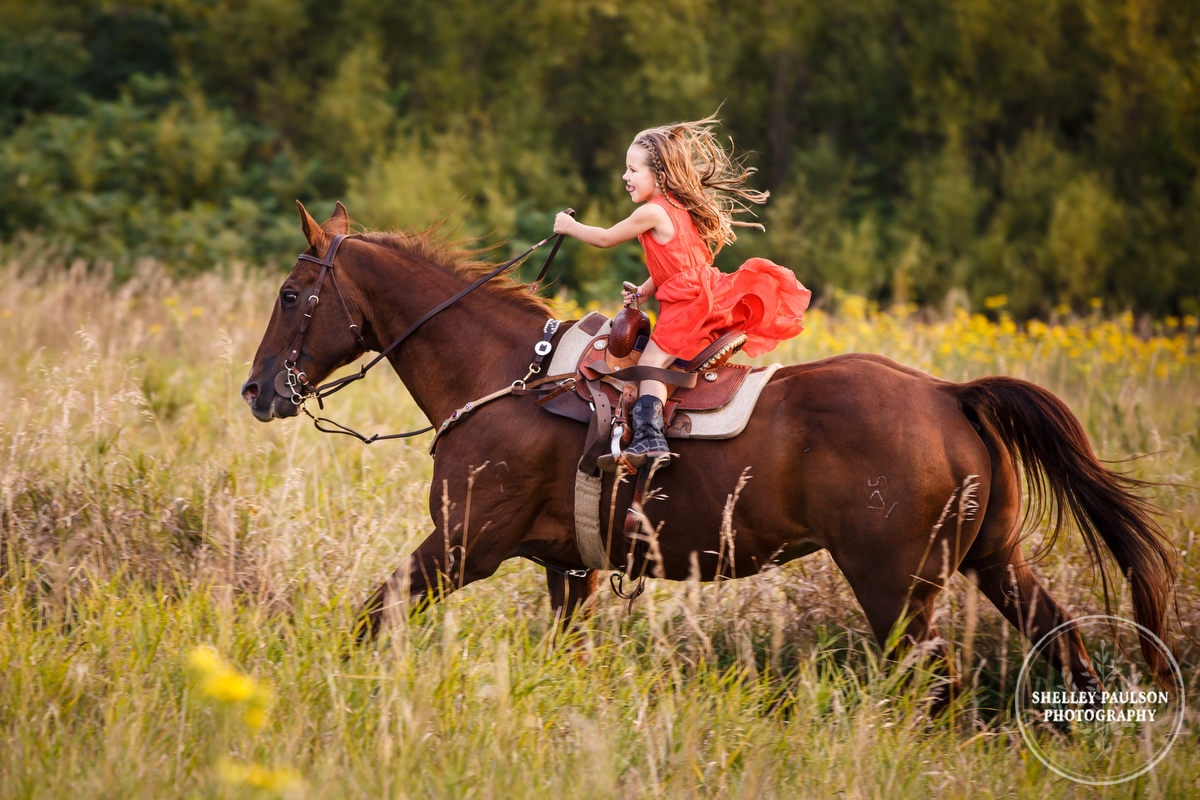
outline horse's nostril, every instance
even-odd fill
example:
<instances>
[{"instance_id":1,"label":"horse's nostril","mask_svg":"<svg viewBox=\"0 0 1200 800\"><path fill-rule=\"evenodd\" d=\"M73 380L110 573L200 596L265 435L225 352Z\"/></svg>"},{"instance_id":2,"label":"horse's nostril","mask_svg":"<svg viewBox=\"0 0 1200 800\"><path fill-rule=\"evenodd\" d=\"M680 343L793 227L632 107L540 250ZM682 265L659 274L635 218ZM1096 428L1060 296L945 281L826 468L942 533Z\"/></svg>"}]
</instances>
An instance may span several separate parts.
<instances>
[{"instance_id":1,"label":"horse's nostril","mask_svg":"<svg viewBox=\"0 0 1200 800\"><path fill-rule=\"evenodd\" d=\"M242 389L242 397L245 402L250 403L259 395L259 388L257 382L247 382Z\"/></svg>"}]
</instances>

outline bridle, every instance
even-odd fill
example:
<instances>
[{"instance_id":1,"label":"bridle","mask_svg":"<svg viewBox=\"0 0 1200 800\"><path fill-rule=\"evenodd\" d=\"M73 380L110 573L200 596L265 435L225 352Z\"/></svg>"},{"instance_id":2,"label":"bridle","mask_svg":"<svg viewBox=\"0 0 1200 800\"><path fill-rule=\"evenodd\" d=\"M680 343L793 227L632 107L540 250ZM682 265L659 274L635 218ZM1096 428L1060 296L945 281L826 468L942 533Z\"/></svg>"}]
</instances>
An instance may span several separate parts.
<instances>
[{"instance_id":1,"label":"bridle","mask_svg":"<svg viewBox=\"0 0 1200 800\"><path fill-rule=\"evenodd\" d=\"M322 285L327 274L330 279L346 317L350 329L358 344L364 351L368 350L358 325L354 322L337 282L336 275L333 270L336 253L343 241L348 237L344 234L334 235L323 259L303 253L298 256L298 261L307 261L318 264L321 268L312 293L308 299L308 305L284 363L287 386L291 393L291 398L294 404L301 406L306 395L314 395L320 397L320 390L308 384L306 374L297 369L297 362L312 315L319 302Z\"/></svg>"},{"instance_id":2,"label":"bridle","mask_svg":"<svg viewBox=\"0 0 1200 800\"><path fill-rule=\"evenodd\" d=\"M359 346L365 351L369 350L337 284L334 259L343 241L349 237L345 234L334 235L322 259L302 252L297 261L307 261L320 265L320 271L303 318L284 362L285 370L275 377L276 393L290 392L292 402L314 421L314 426L322 432L350 435L367 444L375 441L411 437L433 430L434 425L408 432L384 435L376 434L369 437L332 420L314 415L306 406L306 400L316 399L320 409L324 410L323 399L366 377L367 372L386 357L429 319L516 264L553 239L555 244L530 288L531 293L536 291L549 269L562 244L564 233L548 236L425 313L356 373L314 387L308 383L306 374L297 368L297 362L312 315L319 302L322 285L327 273L343 310L350 330ZM574 215L573 209L566 209L566 213Z\"/></svg>"}]
</instances>

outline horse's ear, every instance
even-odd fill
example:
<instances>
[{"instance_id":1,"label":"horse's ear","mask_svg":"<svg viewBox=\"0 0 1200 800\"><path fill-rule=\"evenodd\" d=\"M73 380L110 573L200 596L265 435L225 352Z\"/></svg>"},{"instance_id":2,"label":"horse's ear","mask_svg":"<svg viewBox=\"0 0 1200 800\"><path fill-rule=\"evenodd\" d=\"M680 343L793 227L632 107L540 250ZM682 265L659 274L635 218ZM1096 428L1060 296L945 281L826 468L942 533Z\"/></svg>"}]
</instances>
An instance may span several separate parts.
<instances>
[{"instance_id":1,"label":"horse's ear","mask_svg":"<svg viewBox=\"0 0 1200 800\"><path fill-rule=\"evenodd\" d=\"M319 252L328 241L328 237L326 233L322 228L308 212L301 202L298 199L296 202L301 220L302 230L309 244Z\"/></svg>"},{"instance_id":2,"label":"horse's ear","mask_svg":"<svg viewBox=\"0 0 1200 800\"><path fill-rule=\"evenodd\" d=\"M348 213L342 202L336 202L333 214L330 219L325 222L322 227L327 234L334 235L348 235L350 231L350 221Z\"/></svg>"}]
</instances>

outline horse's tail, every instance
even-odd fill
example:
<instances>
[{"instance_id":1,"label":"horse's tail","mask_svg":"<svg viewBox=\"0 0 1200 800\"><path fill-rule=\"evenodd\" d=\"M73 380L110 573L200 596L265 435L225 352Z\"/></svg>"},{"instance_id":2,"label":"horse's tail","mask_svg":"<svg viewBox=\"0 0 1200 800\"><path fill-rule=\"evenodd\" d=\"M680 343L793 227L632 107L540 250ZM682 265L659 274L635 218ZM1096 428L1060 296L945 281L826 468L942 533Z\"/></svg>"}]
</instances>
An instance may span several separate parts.
<instances>
[{"instance_id":1,"label":"horse's tail","mask_svg":"<svg viewBox=\"0 0 1200 800\"><path fill-rule=\"evenodd\" d=\"M1175 578L1173 548L1154 519L1156 508L1132 491L1146 487L1147 483L1108 469L1095 457L1081 424L1066 405L1052 393L1029 382L997 375L954 386L950 389L960 402L991 428L1012 459L1023 465L1031 497L1027 518L1039 519L1051 499L1056 513L1054 539L1062 528L1068 509L1078 525L1093 565L1100 570L1107 609L1109 605L1109 583L1100 546L1101 539L1130 583L1135 620L1166 644L1168 640L1165 628L1166 613ZM1146 636L1139 634L1145 661L1160 683L1170 680L1166 657Z\"/></svg>"}]
</instances>

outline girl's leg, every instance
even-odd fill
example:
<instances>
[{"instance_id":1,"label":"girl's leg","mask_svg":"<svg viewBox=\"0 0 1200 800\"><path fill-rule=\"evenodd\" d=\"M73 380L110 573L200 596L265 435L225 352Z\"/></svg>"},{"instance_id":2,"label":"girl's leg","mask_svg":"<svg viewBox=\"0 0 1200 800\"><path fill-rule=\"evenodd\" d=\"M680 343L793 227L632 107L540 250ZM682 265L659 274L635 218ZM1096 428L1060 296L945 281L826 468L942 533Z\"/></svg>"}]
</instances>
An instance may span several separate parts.
<instances>
[{"instance_id":1,"label":"girl's leg","mask_svg":"<svg viewBox=\"0 0 1200 800\"><path fill-rule=\"evenodd\" d=\"M630 413L634 436L630 445L623 453L624 460L635 469L639 469L650 459L665 464L671 453L665 438L664 421L664 408L667 392L665 384L655 380L642 380L639 385L640 395ZM639 360L639 365L659 367L666 367L674 361L674 357L666 353L651 340Z\"/></svg>"},{"instance_id":2,"label":"girl's leg","mask_svg":"<svg viewBox=\"0 0 1200 800\"><path fill-rule=\"evenodd\" d=\"M639 365L665 368L674 362L675 357L665 352L651 339L648 343L639 360ZM644 380L639 383L639 395L644 396L653 396L658 398L660 402L665 402L667 397L667 389L665 384L660 381L652 380Z\"/></svg>"}]
</instances>

